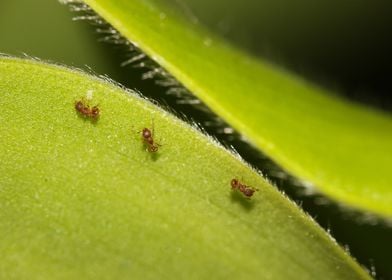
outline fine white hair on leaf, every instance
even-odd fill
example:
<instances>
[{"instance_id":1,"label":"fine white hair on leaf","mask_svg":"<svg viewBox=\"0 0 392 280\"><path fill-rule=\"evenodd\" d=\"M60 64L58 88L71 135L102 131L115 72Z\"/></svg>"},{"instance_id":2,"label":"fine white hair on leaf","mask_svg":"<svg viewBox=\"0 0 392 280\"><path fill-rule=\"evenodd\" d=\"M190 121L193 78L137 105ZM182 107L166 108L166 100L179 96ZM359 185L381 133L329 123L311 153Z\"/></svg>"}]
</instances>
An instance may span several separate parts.
<instances>
[{"instance_id":1,"label":"fine white hair on leaf","mask_svg":"<svg viewBox=\"0 0 392 280\"><path fill-rule=\"evenodd\" d=\"M170 95L174 96L178 98L183 97L184 99L184 97L187 93L188 92L184 89L180 87L172 86L174 87L172 87L167 90L167 94Z\"/></svg>"},{"instance_id":2,"label":"fine white hair on leaf","mask_svg":"<svg viewBox=\"0 0 392 280\"><path fill-rule=\"evenodd\" d=\"M370 263L370 271L367 269L370 273L371 277L372 276L375 280L377 276L376 270L376 266L375 268L374 262L371 258L369 261Z\"/></svg>"},{"instance_id":3,"label":"fine white hair on leaf","mask_svg":"<svg viewBox=\"0 0 392 280\"><path fill-rule=\"evenodd\" d=\"M180 85L179 84L175 79L168 77L166 77L168 78L163 80L159 80L158 79L157 84L164 87L171 87L169 88L176 86Z\"/></svg>"},{"instance_id":4,"label":"fine white hair on leaf","mask_svg":"<svg viewBox=\"0 0 392 280\"><path fill-rule=\"evenodd\" d=\"M182 104L197 105L201 104L201 101L199 99L195 99L189 98L190 99L185 99L179 100L178 99L177 104Z\"/></svg>"},{"instance_id":5,"label":"fine white hair on leaf","mask_svg":"<svg viewBox=\"0 0 392 280\"><path fill-rule=\"evenodd\" d=\"M125 61L121 63L122 68L123 67L143 59L147 56L143 53L140 53L140 54L133 56Z\"/></svg>"},{"instance_id":6,"label":"fine white hair on leaf","mask_svg":"<svg viewBox=\"0 0 392 280\"><path fill-rule=\"evenodd\" d=\"M229 145L229 149L232 153L233 154L238 158L242 160L240 161L244 161L244 160L240 154L237 150L233 145Z\"/></svg>"},{"instance_id":7,"label":"fine white hair on leaf","mask_svg":"<svg viewBox=\"0 0 392 280\"><path fill-rule=\"evenodd\" d=\"M346 254L351 255L350 249L348 244L345 244L343 247Z\"/></svg>"},{"instance_id":8,"label":"fine white hair on leaf","mask_svg":"<svg viewBox=\"0 0 392 280\"><path fill-rule=\"evenodd\" d=\"M162 68L156 67L158 68L155 68L142 74L142 80L151 79L159 79L163 77L164 77L166 72L162 71Z\"/></svg>"}]
</instances>

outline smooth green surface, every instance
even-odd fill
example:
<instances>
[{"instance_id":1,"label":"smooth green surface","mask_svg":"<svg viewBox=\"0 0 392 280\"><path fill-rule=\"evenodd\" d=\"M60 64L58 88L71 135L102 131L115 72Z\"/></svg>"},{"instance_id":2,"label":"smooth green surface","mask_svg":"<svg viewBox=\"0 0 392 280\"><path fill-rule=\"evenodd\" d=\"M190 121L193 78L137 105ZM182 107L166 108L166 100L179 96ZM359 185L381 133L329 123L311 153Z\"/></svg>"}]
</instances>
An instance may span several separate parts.
<instances>
[{"instance_id":1,"label":"smooth green surface","mask_svg":"<svg viewBox=\"0 0 392 280\"><path fill-rule=\"evenodd\" d=\"M2 57L0 61L0 178L0 279L123 279L244 279L368 279L367 274L312 221L259 175L234 156L191 127L131 92L127 92L109 83L76 71L38 62ZM97 123L82 118L75 112L74 101L86 96L88 91L93 91L93 104L99 103L101 116ZM149 127L153 118L155 126L155 137L162 145L157 155L153 156L144 150L138 131L145 126ZM237 177L260 190L250 201L230 190L230 179Z\"/></svg>"},{"instance_id":2,"label":"smooth green surface","mask_svg":"<svg viewBox=\"0 0 392 280\"><path fill-rule=\"evenodd\" d=\"M76 66L81 67L88 65L93 68L95 72L102 73L113 72L114 67L108 62L109 59L105 57L105 53L102 49L90 27L81 25L76 22L71 20L72 14L67 7L58 4L57 1L49 0L20 0L16 1L10 0L2 0L0 4L0 53L5 53L19 56L26 52L28 55Z\"/></svg>"},{"instance_id":3,"label":"smooth green surface","mask_svg":"<svg viewBox=\"0 0 392 280\"><path fill-rule=\"evenodd\" d=\"M392 193L390 185L392 181L392 119L389 115L342 100L319 88L274 66L247 56L229 47L197 25L192 25L180 16L166 8L159 0L85 0L96 12L172 74L215 112L288 171L303 180L311 183L328 196L348 205L388 217L392 217Z\"/></svg>"}]
</instances>

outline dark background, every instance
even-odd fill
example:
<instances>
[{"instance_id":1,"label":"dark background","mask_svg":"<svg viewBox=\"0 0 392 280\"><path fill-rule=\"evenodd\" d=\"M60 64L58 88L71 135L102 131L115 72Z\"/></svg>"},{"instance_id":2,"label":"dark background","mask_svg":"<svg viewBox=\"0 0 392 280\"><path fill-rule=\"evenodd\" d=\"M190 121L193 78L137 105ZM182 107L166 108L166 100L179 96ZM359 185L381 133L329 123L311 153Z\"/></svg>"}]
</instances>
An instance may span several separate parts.
<instances>
[{"instance_id":1,"label":"dark background","mask_svg":"<svg viewBox=\"0 0 392 280\"><path fill-rule=\"evenodd\" d=\"M392 29L392 2L384 0L296 0L243 0L239 1L217 0L166 0L191 20L203 24L238 47L277 64L328 88L354 102L359 102L390 113L392 109L392 44L390 40ZM97 74L105 74L130 88L136 88L146 95L163 102L200 122L209 119L211 115L203 113L190 106L178 105L175 99L164 94L165 90L150 80L140 80L142 70L130 67L120 68L120 63L125 60L125 47L96 42L99 36L88 23L71 21L72 14L55 0L0 0L0 52L19 56L23 53L56 62L85 69L87 64ZM341 245L347 248L358 261L369 269L375 269L377 279L392 279L392 228L377 220L337 205L320 195L306 194L300 183L278 167L265 156L237 138L229 138L220 134L214 126L205 128L224 143L233 145L248 162L263 171L280 189L284 191L336 238Z\"/></svg>"}]
</instances>

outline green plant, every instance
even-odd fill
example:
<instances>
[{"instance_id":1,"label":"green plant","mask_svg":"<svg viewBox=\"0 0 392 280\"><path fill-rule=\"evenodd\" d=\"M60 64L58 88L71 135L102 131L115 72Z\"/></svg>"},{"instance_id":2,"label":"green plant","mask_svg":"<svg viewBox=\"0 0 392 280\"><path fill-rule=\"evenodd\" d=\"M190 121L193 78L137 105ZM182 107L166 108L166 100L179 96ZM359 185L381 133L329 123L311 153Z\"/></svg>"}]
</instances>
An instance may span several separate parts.
<instances>
[{"instance_id":1,"label":"green plant","mask_svg":"<svg viewBox=\"0 0 392 280\"><path fill-rule=\"evenodd\" d=\"M0 63L2 100L1 105L4 109L0 115L3 122L2 155L2 195L0 199L6 207L0 220L0 233L6 233L0 244L3 252L2 273L5 278L45 277L49 278L94 277L113 278L133 276L152 278L174 276L186 278L261 277L283 279L296 275L304 279L318 277L346 279L369 276L347 255L308 217L267 183L262 177L210 139L134 94L125 92L111 84L77 72L35 62L3 57ZM192 82L185 76L187 66L170 69L160 57L166 57L147 49L161 37L151 31L142 21L152 22L156 13L154 6L138 6L136 0L131 8L140 12L133 26L143 43L130 38L194 92L209 92L208 87L199 80ZM375 113L364 113L363 108L356 108L320 97L322 101L342 108L370 122L369 127L358 129L358 135L377 124L376 131L391 124L388 117ZM99 103L101 118L95 123L77 115L73 106L76 100L86 97L86 93L93 91L93 102ZM139 135L141 128L153 126L156 132L154 136L162 146L157 154L146 152ZM260 189L250 201L239 194L230 190L230 181L234 176ZM233 101L240 100L233 94L221 111L218 102L208 101L208 95L202 95L206 103L225 116L225 111L241 111ZM378 205L373 201L364 200L362 206L384 214L389 213L388 203ZM266 71L269 76L295 87L298 82L269 70L267 65ZM238 118L237 128L245 128L258 119L258 115L244 119ZM385 139L384 151L389 149L388 141L390 134L375 134L374 142ZM265 123L266 128L277 133L287 133L287 127L272 127ZM388 202L390 193L381 184L376 192L387 195L383 199ZM182 50L164 40L160 50L171 49ZM210 36L204 43L208 49L218 41ZM232 55L232 50L218 42L224 54ZM290 114L290 107L282 106L280 115ZM284 143L292 148L295 143L286 137ZM175 15L166 10L165 19L170 19ZM114 25L121 15L110 16ZM251 60L246 60L250 67L259 67ZM298 93L309 87L299 85ZM248 99L244 106L254 106ZM361 196L361 191L355 190L354 195ZM313 106L312 93L307 92ZM143 42L146 37L153 41Z\"/></svg>"}]
</instances>

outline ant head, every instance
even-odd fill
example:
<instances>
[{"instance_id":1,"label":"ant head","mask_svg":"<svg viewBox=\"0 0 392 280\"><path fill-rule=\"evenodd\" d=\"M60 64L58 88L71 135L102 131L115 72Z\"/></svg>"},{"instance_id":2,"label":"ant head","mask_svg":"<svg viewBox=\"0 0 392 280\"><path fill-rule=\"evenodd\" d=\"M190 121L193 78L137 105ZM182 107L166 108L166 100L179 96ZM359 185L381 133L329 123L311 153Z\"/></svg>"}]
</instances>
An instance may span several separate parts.
<instances>
[{"instance_id":1,"label":"ant head","mask_svg":"<svg viewBox=\"0 0 392 280\"><path fill-rule=\"evenodd\" d=\"M148 139L146 138L150 138L152 135L151 136L151 131L147 128L145 128L142 130L142 134L143 138Z\"/></svg>"},{"instance_id":2,"label":"ant head","mask_svg":"<svg viewBox=\"0 0 392 280\"><path fill-rule=\"evenodd\" d=\"M237 178L236 180L235 178L231 180L231 185L233 189L238 187L239 186L239 182Z\"/></svg>"},{"instance_id":3,"label":"ant head","mask_svg":"<svg viewBox=\"0 0 392 280\"><path fill-rule=\"evenodd\" d=\"M75 108L79 111L83 109L84 107L84 105L82 101L76 101L75 104Z\"/></svg>"}]
</instances>

